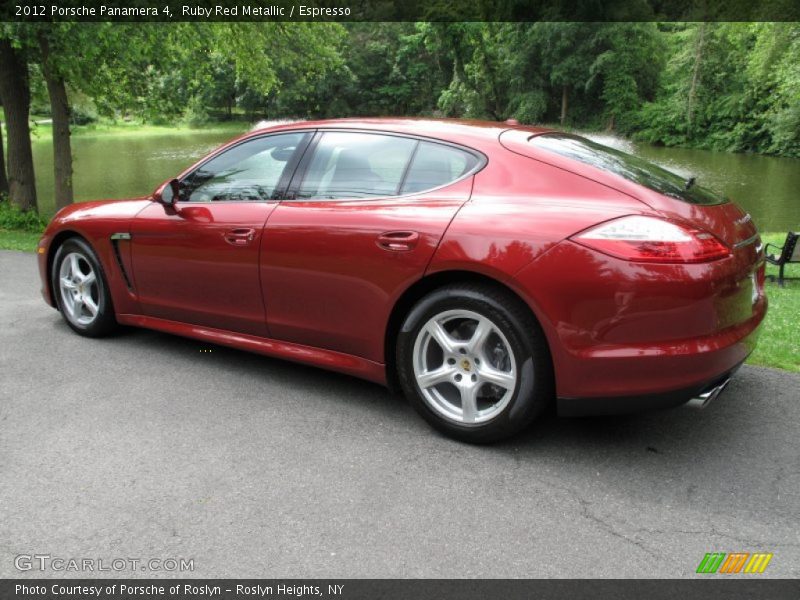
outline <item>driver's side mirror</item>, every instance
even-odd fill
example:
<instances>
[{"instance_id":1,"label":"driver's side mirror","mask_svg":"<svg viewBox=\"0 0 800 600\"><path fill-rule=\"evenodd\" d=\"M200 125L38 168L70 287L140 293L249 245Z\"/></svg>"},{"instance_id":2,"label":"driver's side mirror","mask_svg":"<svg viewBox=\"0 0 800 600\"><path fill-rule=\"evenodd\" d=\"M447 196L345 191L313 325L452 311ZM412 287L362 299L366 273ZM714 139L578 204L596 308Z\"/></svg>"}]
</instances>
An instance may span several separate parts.
<instances>
[{"instance_id":1,"label":"driver's side mirror","mask_svg":"<svg viewBox=\"0 0 800 600\"><path fill-rule=\"evenodd\" d=\"M153 194L153 199L157 202L169 207L173 207L175 203L179 198L180 186L178 179L172 179L159 187Z\"/></svg>"}]
</instances>

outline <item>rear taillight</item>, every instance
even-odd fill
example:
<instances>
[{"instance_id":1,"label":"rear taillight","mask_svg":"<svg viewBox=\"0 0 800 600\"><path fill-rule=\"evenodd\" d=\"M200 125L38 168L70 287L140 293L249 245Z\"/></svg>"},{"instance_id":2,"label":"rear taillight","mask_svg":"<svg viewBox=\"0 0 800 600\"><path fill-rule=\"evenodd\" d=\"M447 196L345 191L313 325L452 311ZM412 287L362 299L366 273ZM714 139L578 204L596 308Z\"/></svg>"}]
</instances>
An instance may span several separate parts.
<instances>
[{"instance_id":1,"label":"rear taillight","mask_svg":"<svg viewBox=\"0 0 800 600\"><path fill-rule=\"evenodd\" d=\"M730 250L711 233L659 218L642 216L627 216L607 222L577 234L571 238L575 242L607 254L630 261L654 263L699 263L721 259L730 255Z\"/></svg>"}]
</instances>

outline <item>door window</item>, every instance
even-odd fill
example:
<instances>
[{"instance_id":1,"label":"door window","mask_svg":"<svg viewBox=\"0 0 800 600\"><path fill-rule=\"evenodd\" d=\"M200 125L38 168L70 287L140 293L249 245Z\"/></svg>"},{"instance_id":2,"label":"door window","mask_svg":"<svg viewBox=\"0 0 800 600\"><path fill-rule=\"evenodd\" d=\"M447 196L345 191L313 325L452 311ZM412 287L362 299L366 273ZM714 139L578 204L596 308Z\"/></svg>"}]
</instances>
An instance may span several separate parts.
<instances>
[{"instance_id":1,"label":"door window","mask_svg":"<svg viewBox=\"0 0 800 600\"><path fill-rule=\"evenodd\" d=\"M181 182L181 200L193 202L240 201L264 201L274 199L279 183L288 163L299 147L304 146L310 133L290 133L256 138L237 145L206 162Z\"/></svg>"},{"instance_id":2,"label":"door window","mask_svg":"<svg viewBox=\"0 0 800 600\"><path fill-rule=\"evenodd\" d=\"M327 132L322 135L298 193L300 199L348 199L381 197L397 195L405 171L417 143L415 139L377 134L344 132Z\"/></svg>"},{"instance_id":3,"label":"door window","mask_svg":"<svg viewBox=\"0 0 800 600\"><path fill-rule=\"evenodd\" d=\"M401 190L401 194L412 194L442 186L458 179L472 170L479 162L476 156L463 150L446 145L428 142L420 142L409 169Z\"/></svg>"}]
</instances>

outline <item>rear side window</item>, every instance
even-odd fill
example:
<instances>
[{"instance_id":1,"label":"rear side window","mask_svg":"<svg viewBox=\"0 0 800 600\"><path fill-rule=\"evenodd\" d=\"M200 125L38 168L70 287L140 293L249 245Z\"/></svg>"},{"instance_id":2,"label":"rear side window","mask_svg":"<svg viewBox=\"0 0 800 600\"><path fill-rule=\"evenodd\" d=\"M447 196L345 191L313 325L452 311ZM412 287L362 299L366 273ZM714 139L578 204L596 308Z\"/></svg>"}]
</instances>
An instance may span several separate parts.
<instances>
[{"instance_id":1,"label":"rear side window","mask_svg":"<svg viewBox=\"0 0 800 600\"><path fill-rule=\"evenodd\" d=\"M708 205L724 203L726 199L675 174L643 159L577 136L565 134L549 134L535 135L529 140L532 145L579 161L610 172L657 192L693 204Z\"/></svg>"},{"instance_id":2,"label":"rear side window","mask_svg":"<svg viewBox=\"0 0 800 600\"><path fill-rule=\"evenodd\" d=\"M417 143L415 139L367 133L339 132L325 132L316 147L315 153L298 192L298 197L302 199L345 199L380 197L397 195L400 184Z\"/></svg>"},{"instance_id":3,"label":"rear side window","mask_svg":"<svg viewBox=\"0 0 800 600\"><path fill-rule=\"evenodd\" d=\"M440 144L428 142L421 142L414 156L401 190L401 194L411 194L442 186L458 179L472 170L478 163L477 157L463 150Z\"/></svg>"},{"instance_id":4,"label":"rear side window","mask_svg":"<svg viewBox=\"0 0 800 600\"><path fill-rule=\"evenodd\" d=\"M324 132L320 138L297 193L297 198L309 200L379 198L418 193L448 184L473 171L480 163L480 159L470 152L444 144L399 136L376 133L344 132Z\"/></svg>"}]
</instances>

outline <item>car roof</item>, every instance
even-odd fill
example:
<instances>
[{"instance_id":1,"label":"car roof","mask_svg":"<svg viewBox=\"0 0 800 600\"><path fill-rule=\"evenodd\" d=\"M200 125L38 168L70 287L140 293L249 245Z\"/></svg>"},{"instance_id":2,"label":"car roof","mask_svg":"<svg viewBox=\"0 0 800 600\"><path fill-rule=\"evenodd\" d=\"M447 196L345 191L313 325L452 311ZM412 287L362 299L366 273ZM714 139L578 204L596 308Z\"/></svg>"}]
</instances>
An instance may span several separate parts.
<instances>
[{"instance_id":1,"label":"car roof","mask_svg":"<svg viewBox=\"0 0 800 600\"><path fill-rule=\"evenodd\" d=\"M484 145L488 143L496 144L501 133L510 129L528 131L532 136L553 130L545 128L519 125L515 123L464 119L443 119L422 117L392 118L373 117L375 118L347 118L305 121L284 122L257 128L248 133L245 137L255 136L269 132L299 129L355 129L373 131L380 131L434 138L455 143L462 143L466 145Z\"/></svg>"}]
</instances>

